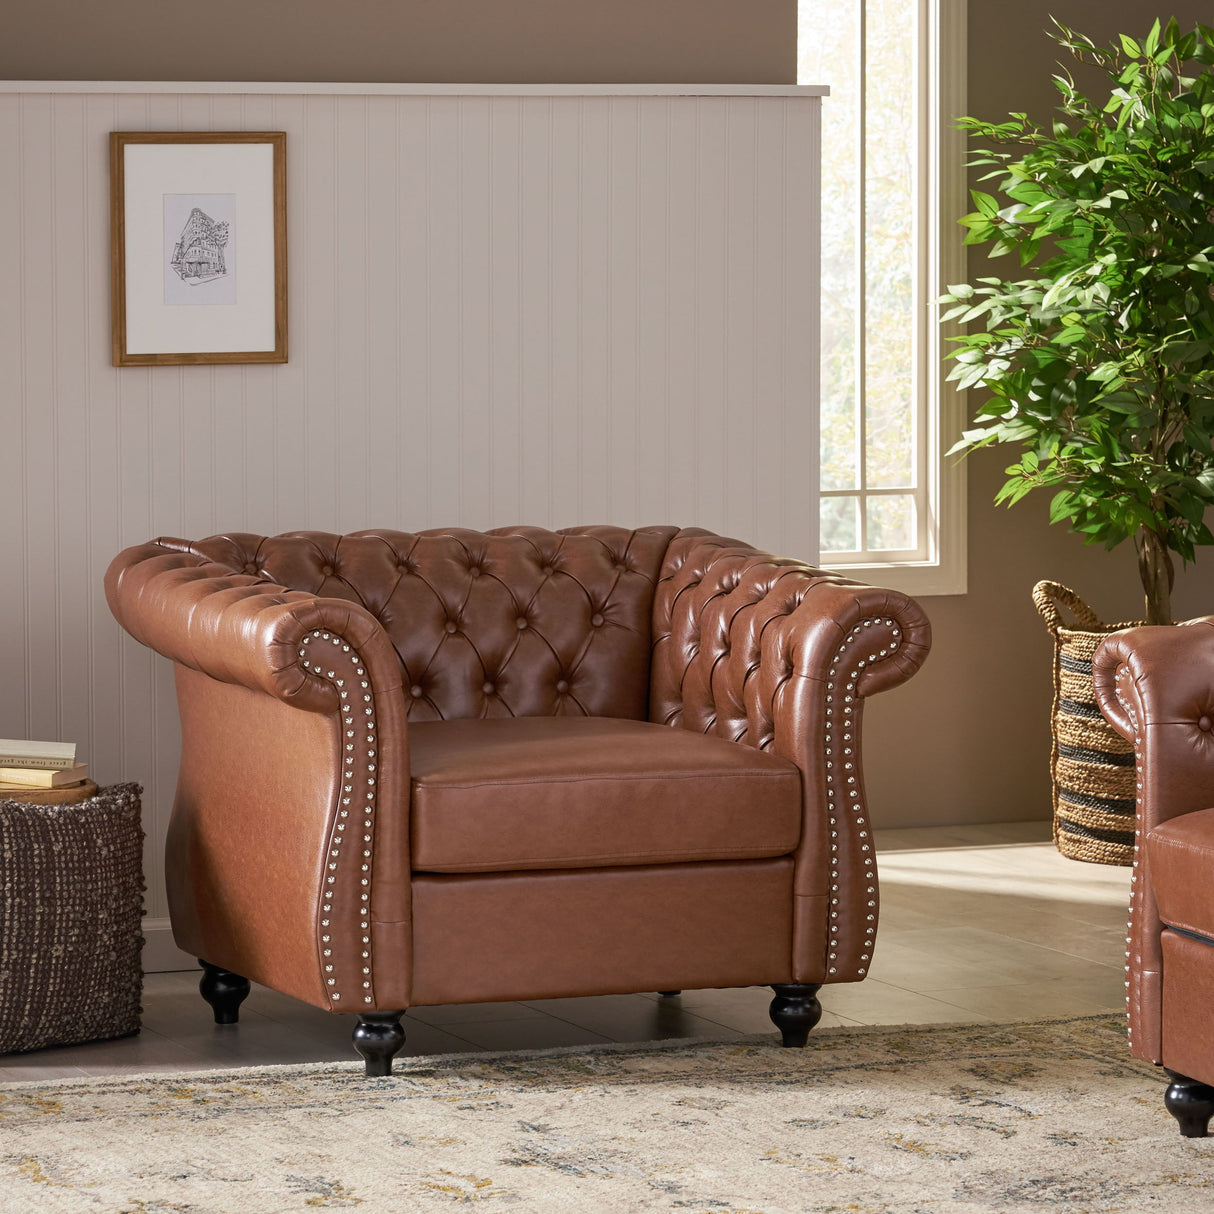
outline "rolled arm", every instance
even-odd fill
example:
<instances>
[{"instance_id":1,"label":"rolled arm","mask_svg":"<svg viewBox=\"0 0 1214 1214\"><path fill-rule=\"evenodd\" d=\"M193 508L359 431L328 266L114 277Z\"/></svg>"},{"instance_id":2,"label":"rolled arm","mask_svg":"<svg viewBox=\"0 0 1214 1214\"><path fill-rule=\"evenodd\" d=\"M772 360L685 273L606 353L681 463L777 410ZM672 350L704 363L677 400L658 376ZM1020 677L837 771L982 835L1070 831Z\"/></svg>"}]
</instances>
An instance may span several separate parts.
<instances>
[{"instance_id":1,"label":"rolled arm","mask_svg":"<svg viewBox=\"0 0 1214 1214\"><path fill-rule=\"evenodd\" d=\"M177 663L184 747L165 860L174 930L180 945L211 961L335 1011L407 1007L407 973L395 966L380 974L375 960L383 950L398 958L409 942L408 823L409 766L400 661L378 620L359 604L286 589L242 569L239 551L219 561L184 540L160 540L124 551L112 562L106 577L107 599L116 618L136 639Z\"/></svg>"},{"instance_id":2,"label":"rolled arm","mask_svg":"<svg viewBox=\"0 0 1214 1214\"><path fill-rule=\"evenodd\" d=\"M1161 925L1148 873L1144 868L1143 841L1152 828L1172 818L1214 806L1214 618L1204 616L1181 625L1136 627L1112 634L1094 654L1093 675L1097 700L1108 721L1134 745L1136 768L1136 844L1129 917L1127 1007L1131 1050L1138 1056L1159 1063L1162 978Z\"/></svg>"},{"instance_id":3,"label":"rolled arm","mask_svg":"<svg viewBox=\"0 0 1214 1214\"><path fill-rule=\"evenodd\" d=\"M919 606L905 595L856 583L796 561L773 558L746 545L687 530L673 540L655 601L655 640L650 719L726 737L791 759L802 772L803 828L795 866L794 975L798 981L845 981L863 979L871 960L879 903L875 857L865 801L860 746L863 699L904 682L916 672L930 649L930 624Z\"/></svg>"},{"instance_id":4,"label":"rolled arm","mask_svg":"<svg viewBox=\"0 0 1214 1214\"><path fill-rule=\"evenodd\" d=\"M380 623L359 604L290 590L188 551L185 541L158 540L122 551L110 564L105 581L107 600L119 624L139 641L174 661L222 681L265 692L296 707L315 712L336 712L338 698L333 683L304 670L299 647L307 634L327 630L337 634L357 649L370 669L377 693L401 688L400 663Z\"/></svg>"}]
</instances>

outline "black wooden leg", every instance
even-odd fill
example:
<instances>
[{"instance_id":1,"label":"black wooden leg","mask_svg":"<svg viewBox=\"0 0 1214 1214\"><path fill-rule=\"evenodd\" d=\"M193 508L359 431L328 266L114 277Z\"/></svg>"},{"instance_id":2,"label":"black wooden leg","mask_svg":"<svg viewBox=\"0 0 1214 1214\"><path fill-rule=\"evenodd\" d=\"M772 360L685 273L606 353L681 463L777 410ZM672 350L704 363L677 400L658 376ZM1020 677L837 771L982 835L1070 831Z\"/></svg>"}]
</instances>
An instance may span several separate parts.
<instances>
[{"instance_id":1,"label":"black wooden leg","mask_svg":"<svg viewBox=\"0 0 1214 1214\"><path fill-rule=\"evenodd\" d=\"M204 971L199 983L199 990L203 997L212 1008L215 1024L233 1024L238 1022L239 1006L250 992L250 983L246 978L199 959Z\"/></svg>"},{"instance_id":2,"label":"black wooden leg","mask_svg":"<svg viewBox=\"0 0 1214 1214\"><path fill-rule=\"evenodd\" d=\"M392 1058L405 1042L405 1034L400 1022L403 1011L390 1012L369 1012L360 1014L352 1035L354 1046L365 1060L365 1073L367 1077L387 1076L391 1074Z\"/></svg>"},{"instance_id":3,"label":"black wooden leg","mask_svg":"<svg viewBox=\"0 0 1214 1214\"><path fill-rule=\"evenodd\" d=\"M658 992L661 997L672 997L681 994L681 990L666 990Z\"/></svg>"},{"instance_id":4,"label":"black wooden leg","mask_svg":"<svg viewBox=\"0 0 1214 1214\"><path fill-rule=\"evenodd\" d=\"M773 984L772 988L775 994L769 1009L769 1014L773 1022L782 1034L782 1045L786 1047L805 1047L809 1032L821 1018L822 1008L816 996L822 984Z\"/></svg>"},{"instance_id":5,"label":"black wooden leg","mask_svg":"<svg viewBox=\"0 0 1214 1214\"><path fill-rule=\"evenodd\" d=\"M1209 1123L1214 1114L1214 1088L1164 1067L1172 1081L1166 1090L1164 1098L1165 1107L1178 1123L1182 1136L1197 1138L1208 1136Z\"/></svg>"}]
</instances>

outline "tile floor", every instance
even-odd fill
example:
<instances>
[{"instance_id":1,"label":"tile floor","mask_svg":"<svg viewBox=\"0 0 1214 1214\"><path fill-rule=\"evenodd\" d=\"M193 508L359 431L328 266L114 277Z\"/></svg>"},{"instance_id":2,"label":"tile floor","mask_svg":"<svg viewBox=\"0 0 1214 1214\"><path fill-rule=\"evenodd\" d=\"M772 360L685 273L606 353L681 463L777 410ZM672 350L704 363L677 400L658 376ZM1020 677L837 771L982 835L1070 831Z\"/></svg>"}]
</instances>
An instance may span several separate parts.
<instances>
[{"instance_id":1,"label":"tile floor","mask_svg":"<svg viewBox=\"0 0 1214 1214\"><path fill-rule=\"evenodd\" d=\"M1049 823L877 831L882 887L881 928L869 979L823 989L824 1024L932 1023L1093 1014L1123 1007L1123 960L1129 869L1075 863L1059 856L1049 841ZM243 1004L239 1026L215 1027L197 992L197 972L150 974L145 981L143 1031L133 1038L0 1058L0 1081L354 1059L349 1040L351 1018L327 1014L260 987ZM694 991L663 1000L656 993L414 1009L407 1015L405 1055L529 1048L676 1037L728 1038L772 1030L767 1013L768 988Z\"/></svg>"}]
</instances>

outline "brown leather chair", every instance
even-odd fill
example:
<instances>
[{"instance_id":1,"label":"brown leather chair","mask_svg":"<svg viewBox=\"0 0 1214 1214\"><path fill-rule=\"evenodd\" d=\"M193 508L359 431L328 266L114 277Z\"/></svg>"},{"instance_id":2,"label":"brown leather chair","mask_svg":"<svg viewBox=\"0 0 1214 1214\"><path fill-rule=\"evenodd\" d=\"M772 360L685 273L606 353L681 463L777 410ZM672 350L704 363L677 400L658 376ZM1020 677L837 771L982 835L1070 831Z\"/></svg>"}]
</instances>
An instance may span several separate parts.
<instances>
[{"instance_id":1,"label":"brown leather chair","mask_svg":"<svg viewBox=\"0 0 1214 1214\"><path fill-rule=\"evenodd\" d=\"M415 1005L773 984L772 1016L787 1045L801 1045L820 1015L819 984L863 979L872 955L878 916L877 871L859 771L862 701L909 678L927 655L930 627L916 603L696 529L591 526L554 532L533 528L219 536L196 542L164 538L121 553L106 575L110 607L129 633L175 662L183 749L165 864L175 940L205 961L201 987L220 1023L234 1021L251 979L330 1011L356 1013L355 1042L372 1074L387 1074L404 1037L399 1016Z\"/></svg>"},{"instance_id":2,"label":"brown leather chair","mask_svg":"<svg viewBox=\"0 0 1214 1214\"><path fill-rule=\"evenodd\" d=\"M1130 1050L1136 1056L1162 1066L1171 1078L1164 1101L1186 1137L1206 1137L1214 1104L1214 887L1214 616L1178 626L1140 627L1113 634L1094 655L1094 678L1103 715L1134 745L1137 770L1137 829L1128 936L1127 1001Z\"/></svg>"}]
</instances>

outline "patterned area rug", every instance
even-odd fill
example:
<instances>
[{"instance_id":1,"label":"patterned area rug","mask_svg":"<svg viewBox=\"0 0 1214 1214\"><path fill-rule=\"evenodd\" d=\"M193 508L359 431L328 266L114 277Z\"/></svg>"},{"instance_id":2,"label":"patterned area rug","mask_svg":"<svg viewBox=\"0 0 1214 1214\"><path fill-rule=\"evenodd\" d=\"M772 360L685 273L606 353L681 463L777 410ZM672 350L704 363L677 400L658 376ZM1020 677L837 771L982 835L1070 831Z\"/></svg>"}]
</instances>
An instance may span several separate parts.
<instances>
[{"instance_id":1,"label":"patterned area rug","mask_svg":"<svg viewBox=\"0 0 1214 1214\"><path fill-rule=\"evenodd\" d=\"M365 1080L354 1063L260 1068L170 1076L0 1085L0 1211L242 1212L314 1210L438 1211L476 1204L488 1211L679 1211L697 1214L961 1214L1000 1211L1088 1214L1214 1211L1210 1182L1214 1140L1182 1140L1161 1105L1161 1073L1127 1055L1120 1015L1025 1024L822 1030L802 1052L763 1041L677 1043L404 1059L390 1079Z\"/></svg>"}]
</instances>

